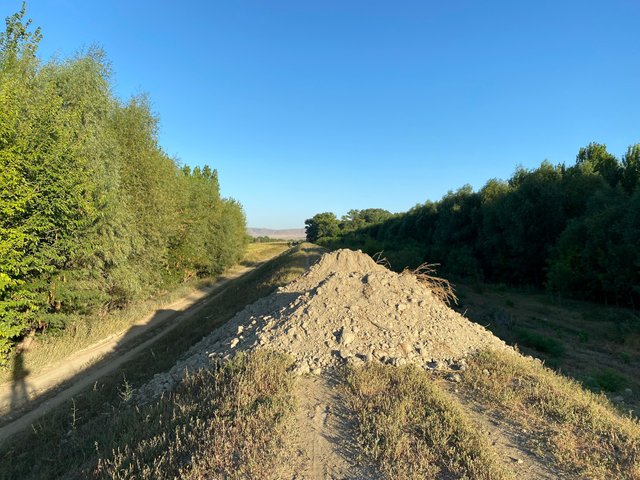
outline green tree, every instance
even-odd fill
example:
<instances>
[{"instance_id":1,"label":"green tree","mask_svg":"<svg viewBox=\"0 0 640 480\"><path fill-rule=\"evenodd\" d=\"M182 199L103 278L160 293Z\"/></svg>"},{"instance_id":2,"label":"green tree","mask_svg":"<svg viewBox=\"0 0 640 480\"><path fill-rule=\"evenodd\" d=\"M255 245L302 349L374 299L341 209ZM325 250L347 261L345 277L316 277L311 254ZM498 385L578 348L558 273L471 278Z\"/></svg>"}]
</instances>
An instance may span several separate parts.
<instances>
[{"instance_id":1,"label":"green tree","mask_svg":"<svg viewBox=\"0 0 640 480\"><path fill-rule=\"evenodd\" d=\"M162 151L157 142L158 119L144 95L122 103L112 95L110 65L101 49L92 48L66 60L41 64L36 55L40 31L31 29L23 7L20 12L7 18L5 32L0 35L0 363L13 342L32 329L63 328L70 318L121 307L133 299L142 298L193 276L217 273L240 259L246 246L246 224L242 207L234 200L220 199L217 172L206 166L201 169L182 169Z\"/></svg>"},{"instance_id":2,"label":"green tree","mask_svg":"<svg viewBox=\"0 0 640 480\"><path fill-rule=\"evenodd\" d=\"M326 238L331 238L337 236L340 232L338 220L335 214L330 212L325 212L314 215L311 219L305 220L305 229L307 241L312 242L316 242Z\"/></svg>"},{"instance_id":3,"label":"green tree","mask_svg":"<svg viewBox=\"0 0 640 480\"><path fill-rule=\"evenodd\" d=\"M640 144L636 144L629 147L625 155L622 160L623 169L622 180L623 187L624 187L628 194L631 194L637 189L640 184Z\"/></svg>"},{"instance_id":4,"label":"green tree","mask_svg":"<svg viewBox=\"0 0 640 480\"><path fill-rule=\"evenodd\" d=\"M591 143L586 147L581 148L576 158L577 165L584 164L588 164L592 165L593 169L601 175L609 185L614 186L620 182L622 175L622 168L618 159L607 151L606 145L595 143Z\"/></svg>"}]
</instances>

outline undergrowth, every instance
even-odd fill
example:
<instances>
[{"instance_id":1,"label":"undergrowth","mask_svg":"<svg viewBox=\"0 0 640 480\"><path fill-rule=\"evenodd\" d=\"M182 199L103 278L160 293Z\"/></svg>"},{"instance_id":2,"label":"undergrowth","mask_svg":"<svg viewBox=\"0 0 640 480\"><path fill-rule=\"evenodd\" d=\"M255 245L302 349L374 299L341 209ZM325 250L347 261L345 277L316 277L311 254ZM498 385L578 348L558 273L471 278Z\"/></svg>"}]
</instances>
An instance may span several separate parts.
<instances>
[{"instance_id":1,"label":"undergrowth","mask_svg":"<svg viewBox=\"0 0 640 480\"><path fill-rule=\"evenodd\" d=\"M206 289L215 283L216 277L196 279L167 291L159 293L144 301L133 302L125 307L98 315L76 315L70 318L65 328L53 334L35 336L30 344L18 350L25 369L33 375L51 366L52 362L58 361L77 351L87 347L108 337L125 331L141 319L177 300L191 293ZM240 271L240 266L254 266L285 251L289 247L284 243L276 244L249 244L245 258L241 263L228 270L225 274L233 274ZM11 368L15 360L15 354L3 368L0 361L0 383L11 380L15 373Z\"/></svg>"}]
</instances>

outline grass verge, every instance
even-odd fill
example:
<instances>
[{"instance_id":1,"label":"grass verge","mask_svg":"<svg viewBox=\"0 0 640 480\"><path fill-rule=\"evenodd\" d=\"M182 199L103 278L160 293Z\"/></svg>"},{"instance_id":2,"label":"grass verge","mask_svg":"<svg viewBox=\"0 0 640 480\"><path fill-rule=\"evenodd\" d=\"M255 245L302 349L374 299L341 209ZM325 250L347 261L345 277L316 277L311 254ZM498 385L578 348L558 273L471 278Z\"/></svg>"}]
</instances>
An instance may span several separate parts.
<instances>
[{"instance_id":1,"label":"grass verge","mask_svg":"<svg viewBox=\"0 0 640 480\"><path fill-rule=\"evenodd\" d=\"M640 412L640 315L635 310L561 298L543 292L483 284L467 285L457 284L457 291L461 301L458 310L471 320L489 328L493 333L512 345L517 345L522 352L543 359L546 365L576 379L593 391L610 393L610 398L628 410L634 410L637 417Z\"/></svg>"},{"instance_id":2,"label":"grass verge","mask_svg":"<svg viewBox=\"0 0 640 480\"><path fill-rule=\"evenodd\" d=\"M259 351L248 355L239 355L223 365L188 376L174 393L140 410L129 406L119 413L113 425L114 436L108 442L118 445L109 456L99 458L95 465L84 470L83 475L107 479L155 479L247 478L274 479L282 477L287 455L292 448L290 431L293 425L294 400L292 393L292 375L286 371L291 362L286 356Z\"/></svg>"},{"instance_id":3,"label":"grass verge","mask_svg":"<svg viewBox=\"0 0 640 480\"><path fill-rule=\"evenodd\" d=\"M524 357L496 352L482 352L473 359L464 375L464 381L468 394L489 408L498 410L507 419L531 434L529 441L532 451L575 478L640 480L640 423L635 419L621 415L604 396L586 390L576 382L560 375L532 360Z\"/></svg>"},{"instance_id":4,"label":"grass verge","mask_svg":"<svg viewBox=\"0 0 640 480\"><path fill-rule=\"evenodd\" d=\"M467 419L461 409L439 389L423 370L411 366L399 368L368 363L365 367L350 370L347 374L348 396L349 406L357 415L360 442L365 453L373 458L386 478L392 479L401 478L412 479L435 478L440 475L481 480L500 480L514 478L500 464L490 446L479 434L476 427Z\"/></svg>"},{"instance_id":5,"label":"grass verge","mask_svg":"<svg viewBox=\"0 0 640 480\"><path fill-rule=\"evenodd\" d=\"M236 312L301 274L323 251L311 244L303 244L261 266L246 276L234 281L212 302L203 307L199 314L185 321L157 342L149 349L111 375L103 377L93 388L78 395L72 400L49 412L29 429L15 436L9 441L0 446L0 478L80 478L79 469L101 458L109 458L117 446L112 439L113 423L122 408L122 397L148 381L154 374L168 370L184 352L212 330L232 317ZM73 443L67 440L74 436Z\"/></svg>"}]
</instances>

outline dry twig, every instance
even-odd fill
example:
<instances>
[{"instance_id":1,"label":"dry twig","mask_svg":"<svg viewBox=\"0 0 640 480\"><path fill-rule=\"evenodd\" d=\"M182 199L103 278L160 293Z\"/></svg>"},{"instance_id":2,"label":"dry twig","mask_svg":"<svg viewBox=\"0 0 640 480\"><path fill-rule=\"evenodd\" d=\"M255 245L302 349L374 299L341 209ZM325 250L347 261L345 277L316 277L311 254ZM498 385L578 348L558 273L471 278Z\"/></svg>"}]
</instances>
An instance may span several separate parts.
<instances>
[{"instance_id":1,"label":"dry twig","mask_svg":"<svg viewBox=\"0 0 640 480\"><path fill-rule=\"evenodd\" d=\"M371 256L377 264L381 265L390 270L391 270L391 265L387 258L383 256L384 251L380 251Z\"/></svg>"},{"instance_id":2,"label":"dry twig","mask_svg":"<svg viewBox=\"0 0 640 480\"><path fill-rule=\"evenodd\" d=\"M458 304L458 299L454 291L454 285L447 280L443 278L435 276L436 270L435 268L438 264L423 263L414 270L406 269L405 271L415 276L418 280L420 282L427 286L437 298L447 305Z\"/></svg>"}]
</instances>

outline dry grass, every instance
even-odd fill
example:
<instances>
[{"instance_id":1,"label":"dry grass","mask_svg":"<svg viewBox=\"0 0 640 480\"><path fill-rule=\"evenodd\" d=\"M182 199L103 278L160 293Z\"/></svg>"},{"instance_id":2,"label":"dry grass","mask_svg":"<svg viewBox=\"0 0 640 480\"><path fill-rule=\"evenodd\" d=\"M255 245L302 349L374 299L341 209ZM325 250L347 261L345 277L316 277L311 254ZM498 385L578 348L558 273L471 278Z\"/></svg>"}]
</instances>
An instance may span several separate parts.
<instances>
[{"instance_id":1,"label":"dry grass","mask_svg":"<svg viewBox=\"0 0 640 480\"><path fill-rule=\"evenodd\" d=\"M509 344L517 344L522 352L544 359L546 365L576 379L592 390L607 392L616 403L624 403L624 410L634 410L637 417L640 413L640 318L637 311L623 308L561 298L538 291L529 291L497 285L471 285L458 284L456 290L460 299L458 310L471 320L486 327Z\"/></svg>"},{"instance_id":2,"label":"dry grass","mask_svg":"<svg viewBox=\"0 0 640 480\"><path fill-rule=\"evenodd\" d=\"M531 433L530 444L532 450L574 478L640 480L640 423L636 420L620 414L604 396L595 394L584 389L576 382L557 374L533 360L520 356L495 352L483 352L473 359L464 375L464 381L469 395L491 409L496 409L512 422Z\"/></svg>"},{"instance_id":3,"label":"dry grass","mask_svg":"<svg viewBox=\"0 0 640 480\"><path fill-rule=\"evenodd\" d=\"M38 373L55 362L63 359L71 354L113 335L121 334L142 318L152 315L156 311L164 308L171 303L192 293L210 286L215 282L217 278L201 278L179 286L173 290L158 295L145 301L135 303L122 310L116 310L104 315L79 316L67 326L65 330L54 336L40 336L27 348L22 350L22 359L25 369L33 375ZM249 244L245 258L241 263L228 270L225 274L232 274L239 271L244 266L252 266L281 254L288 248L287 243L275 243L273 244ZM12 380L12 371L10 367L13 363L10 359L6 368L0 369L0 384Z\"/></svg>"},{"instance_id":4,"label":"dry grass","mask_svg":"<svg viewBox=\"0 0 640 480\"><path fill-rule=\"evenodd\" d=\"M246 276L232 282L215 301L208 304L195 316L187 320L133 360L124 365L116 372L101 379L92 388L82 392L66 403L54 409L35 423L32 428L17 435L0 446L0 479L92 478L84 473L96 466L99 457L112 469L116 460L112 452L129 444L131 451L141 440L140 433L130 427L129 419L134 418L132 425L138 425L136 408L124 408L123 398L127 398L129 392L147 382L157 373L166 371L195 343L212 330L229 319L238 311L293 279L318 258L323 251L314 245L303 244L261 266ZM152 425L153 421L165 417L151 416L143 428L153 432L160 427ZM176 432L166 431L167 436Z\"/></svg>"},{"instance_id":5,"label":"dry grass","mask_svg":"<svg viewBox=\"0 0 640 480\"><path fill-rule=\"evenodd\" d=\"M358 420L359 439L365 453L376 461L382 473L389 479L421 479L441 476L482 480L492 480L513 478L500 464L490 446L479 434L476 427L466 418L461 409L436 386L425 372L415 367L398 368L376 364L368 364L362 368L350 370L347 375L348 401Z\"/></svg>"},{"instance_id":6,"label":"dry grass","mask_svg":"<svg viewBox=\"0 0 640 480\"><path fill-rule=\"evenodd\" d=\"M122 439L119 446L109 456L99 458L94 471L85 473L95 478L114 479L155 479L253 478L260 479L281 478L287 455L291 450L291 439L294 404L292 393L292 375L286 372L291 360L281 355L260 351L253 354L239 356L221 366L188 376L175 393L153 405L123 416L116 425Z\"/></svg>"},{"instance_id":7,"label":"dry grass","mask_svg":"<svg viewBox=\"0 0 640 480\"><path fill-rule=\"evenodd\" d=\"M255 265L267 259L272 258L280 254L289 249L289 242L269 242L267 243L252 243L248 244L246 253L243 259L240 263L243 265Z\"/></svg>"},{"instance_id":8,"label":"dry grass","mask_svg":"<svg viewBox=\"0 0 640 480\"><path fill-rule=\"evenodd\" d=\"M454 290L454 285L447 280L436 276L436 264L424 263L413 270L404 270L413 275L431 291L439 300L448 305L457 304L458 300Z\"/></svg>"}]
</instances>

